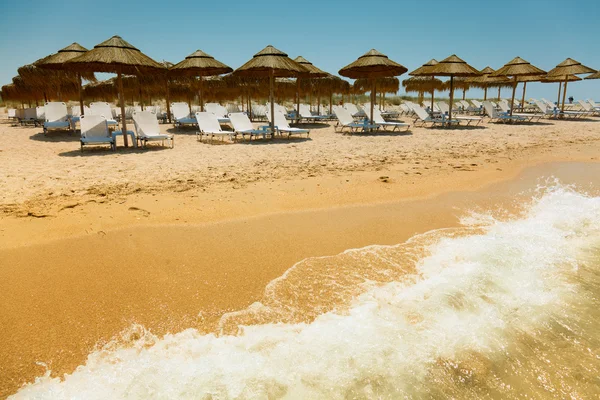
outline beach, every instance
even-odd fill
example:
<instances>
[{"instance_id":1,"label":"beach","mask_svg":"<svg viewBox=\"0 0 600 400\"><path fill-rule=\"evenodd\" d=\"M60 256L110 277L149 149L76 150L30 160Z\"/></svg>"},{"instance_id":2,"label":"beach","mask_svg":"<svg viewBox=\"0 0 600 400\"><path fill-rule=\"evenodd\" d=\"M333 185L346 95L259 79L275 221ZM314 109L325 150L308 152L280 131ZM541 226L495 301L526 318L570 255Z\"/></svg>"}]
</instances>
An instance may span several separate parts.
<instances>
[{"instance_id":1,"label":"beach","mask_svg":"<svg viewBox=\"0 0 600 400\"><path fill-rule=\"evenodd\" d=\"M80 150L77 134L58 133L42 134L40 128L11 126L9 122L0 123L0 210L0 290L4 298L0 319L0 396L12 395L23 385L51 370L52 377L70 374L91 355L134 344L146 337L143 347L150 347L166 335L193 329L198 334L239 335L239 325L309 324L333 310L348 310L351 302L367 291L358 281L387 282L415 274L415 266L408 261L383 278L376 267L360 273L365 257L354 263L343 255L348 249L396 245L433 230L458 228L471 210L491 209L514 216L523 211L521 200L532 198L538 185L550 185L554 175L597 196L600 146L597 119L577 121L545 121L523 125L495 124L455 129L412 128L409 133L339 134L328 124L312 124L309 140L300 139L231 143L198 143L193 128L176 129L162 124L160 130L176 134L174 150L153 146L148 149ZM273 302L267 313L260 307L247 311L256 301L263 305ZM334 290L325 283L335 281L348 290ZM356 271L356 283L350 274L335 271Z\"/></svg>"}]
</instances>

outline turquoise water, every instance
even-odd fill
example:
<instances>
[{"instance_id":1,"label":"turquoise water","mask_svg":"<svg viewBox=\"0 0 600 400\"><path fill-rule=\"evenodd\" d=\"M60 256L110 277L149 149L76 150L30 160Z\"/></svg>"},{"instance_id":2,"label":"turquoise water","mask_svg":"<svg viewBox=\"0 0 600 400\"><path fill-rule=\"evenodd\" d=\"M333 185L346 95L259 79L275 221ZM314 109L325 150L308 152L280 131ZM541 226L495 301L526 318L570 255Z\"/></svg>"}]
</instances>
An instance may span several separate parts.
<instances>
[{"instance_id":1,"label":"turquoise water","mask_svg":"<svg viewBox=\"0 0 600 400\"><path fill-rule=\"evenodd\" d=\"M432 231L395 246L374 246L350 250L336 256L303 260L268 286L263 300L242 311L223 316L219 334L203 334L191 329L159 339L138 325L123 333L123 338L94 353L75 372L60 379L43 376L19 391L13 398L70 399L161 398L241 399L452 398L592 398L600 396L600 199L558 184L540 188L530 200L520 206L521 212L511 216L493 210L463 216L462 227Z\"/></svg>"}]
</instances>

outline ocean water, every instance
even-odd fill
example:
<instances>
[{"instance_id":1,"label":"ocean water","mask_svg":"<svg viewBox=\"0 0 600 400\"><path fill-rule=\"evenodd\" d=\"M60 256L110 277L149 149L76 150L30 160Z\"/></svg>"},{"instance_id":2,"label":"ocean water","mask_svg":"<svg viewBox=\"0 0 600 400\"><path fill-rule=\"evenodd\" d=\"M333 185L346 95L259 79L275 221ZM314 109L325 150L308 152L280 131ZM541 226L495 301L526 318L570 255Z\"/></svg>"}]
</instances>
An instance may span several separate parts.
<instances>
[{"instance_id":1,"label":"ocean water","mask_svg":"<svg viewBox=\"0 0 600 400\"><path fill-rule=\"evenodd\" d=\"M158 338L140 326L134 326L109 345L90 354L85 364L62 378L52 378L49 372L21 389L11 398L18 399L364 399L432 398L437 399L527 398L586 399L600 397L600 199L554 181L539 188L527 202L518 205L519 213L494 210L465 213L460 228L431 231L396 246L374 246L350 250L335 256L303 260L267 286L264 298L247 309L223 316L216 333L204 334L192 329Z\"/></svg>"}]
</instances>

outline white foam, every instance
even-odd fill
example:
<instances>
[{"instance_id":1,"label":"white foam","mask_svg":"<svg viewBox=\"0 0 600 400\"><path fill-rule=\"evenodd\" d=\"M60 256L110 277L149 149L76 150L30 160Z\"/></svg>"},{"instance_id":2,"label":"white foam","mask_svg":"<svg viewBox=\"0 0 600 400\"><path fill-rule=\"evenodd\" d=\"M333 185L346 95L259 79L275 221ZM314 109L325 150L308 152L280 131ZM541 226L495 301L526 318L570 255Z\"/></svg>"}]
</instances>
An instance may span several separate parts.
<instances>
[{"instance_id":1,"label":"white foam","mask_svg":"<svg viewBox=\"0 0 600 400\"><path fill-rule=\"evenodd\" d=\"M461 233L437 231L432 245L427 234L427 256L417 261L417 272L412 278L372 287L353 300L346 310L322 314L310 323L285 323L244 326L238 335L203 335L192 329L159 339L143 331L142 338L133 344L91 354L85 364L63 379L43 376L14 395L13 399L209 398L246 398L333 399L370 397L391 398L406 396L432 395L432 386L454 382L452 376L438 375L449 365L470 364L469 370L481 372L481 364L490 364L509 353L517 337L534 336L551 321L568 319L569 306L578 295L577 271L581 254L595 244L600 234L600 200L558 185L541 192L519 219L501 222L489 216L471 217ZM371 246L351 252L354 258L377 256L394 269L402 261L389 256L389 246ZM503 390L510 390L510 385L504 384Z\"/></svg>"}]
</instances>

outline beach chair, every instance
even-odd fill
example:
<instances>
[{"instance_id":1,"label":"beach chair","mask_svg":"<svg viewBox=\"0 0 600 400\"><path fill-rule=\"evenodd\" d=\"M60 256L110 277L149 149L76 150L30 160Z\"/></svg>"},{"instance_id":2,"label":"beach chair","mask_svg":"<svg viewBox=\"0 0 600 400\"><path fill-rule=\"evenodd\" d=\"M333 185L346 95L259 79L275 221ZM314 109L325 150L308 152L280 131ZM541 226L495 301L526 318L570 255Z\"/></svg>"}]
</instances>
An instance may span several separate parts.
<instances>
[{"instance_id":1,"label":"beach chair","mask_svg":"<svg viewBox=\"0 0 600 400\"><path fill-rule=\"evenodd\" d=\"M118 123L113 117L112 110L110 106L107 102L94 102L89 104L89 110L86 114L88 113L92 115L100 115L105 117L109 128L113 127L114 128L118 127Z\"/></svg>"},{"instance_id":2,"label":"beach chair","mask_svg":"<svg viewBox=\"0 0 600 400\"><path fill-rule=\"evenodd\" d=\"M7 111L7 115L8 119L15 120L17 119L17 110L13 108L9 108Z\"/></svg>"},{"instance_id":3,"label":"beach chair","mask_svg":"<svg viewBox=\"0 0 600 400\"><path fill-rule=\"evenodd\" d=\"M133 112L132 119L133 119L136 132L136 138L138 142L142 144L142 147L146 147L147 143L151 141L161 141L163 147L165 141L170 142L172 149L174 146L174 135L168 134L161 134L160 129L156 115L148 111Z\"/></svg>"},{"instance_id":4,"label":"beach chair","mask_svg":"<svg viewBox=\"0 0 600 400\"><path fill-rule=\"evenodd\" d=\"M34 109L36 110L35 122L35 126L39 125L38 124L42 125L45 120L45 107L43 106L38 106Z\"/></svg>"},{"instance_id":5,"label":"beach chair","mask_svg":"<svg viewBox=\"0 0 600 400\"><path fill-rule=\"evenodd\" d=\"M524 122L528 120L523 117L514 115L512 116L504 112L500 112L493 106L492 102L484 101L483 104L486 113L490 119L489 123L494 121L506 123L511 122Z\"/></svg>"},{"instance_id":6,"label":"beach chair","mask_svg":"<svg viewBox=\"0 0 600 400\"><path fill-rule=\"evenodd\" d=\"M403 115L410 115L414 113L408 104L404 103L402 104L400 104L400 114Z\"/></svg>"},{"instance_id":7,"label":"beach chair","mask_svg":"<svg viewBox=\"0 0 600 400\"><path fill-rule=\"evenodd\" d=\"M299 113L300 118L309 121L313 121L313 122L326 120L328 118L327 116L315 115L312 114L308 105L304 104L300 104L300 108Z\"/></svg>"},{"instance_id":8,"label":"beach chair","mask_svg":"<svg viewBox=\"0 0 600 400\"><path fill-rule=\"evenodd\" d=\"M266 120L266 107L263 105L262 105L253 104L251 107L252 119Z\"/></svg>"},{"instance_id":9,"label":"beach chair","mask_svg":"<svg viewBox=\"0 0 600 400\"><path fill-rule=\"evenodd\" d=\"M81 135L80 144L82 153L85 145L99 145L108 144L114 152L116 149L116 144L115 139L111 134L108 127L107 120L104 116L91 114L89 115L80 116Z\"/></svg>"},{"instance_id":10,"label":"beach chair","mask_svg":"<svg viewBox=\"0 0 600 400\"><path fill-rule=\"evenodd\" d=\"M226 131L222 130L220 122L217 116L210 112L207 111L203 112L197 112L195 115L198 124L199 130L197 133L197 140L202 141L203 136L210 137L211 142L215 136L220 136L223 138L228 135L230 139L233 142L237 134L233 131Z\"/></svg>"},{"instance_id":11,"label":"beach chair","mask_svg":"<svg viewBox=\"0 0 600 400\"><path fill-rule=\"evenodd\" d=\"M268 126L263 126L262 129L255 129L252 124L252 123L248 117L245 113L231 113L229 116L231 123L236 134L241 134L244 139L245 135L249 135L252 141L252 137L261 136L266 139L267 135L271 135L271 133Z\"/></svg>"},{"instance_id":12,"label":"beach chair","mask_svg":"<svg viewBox=\"0 0 600 400\"><path fill-rule=\"evenodd\" d=\"M380 125L385 130L386 127L393 127L392 132L400 128L406 128L407 132L410 128L410 124L399 122L387 122L383 117L378 109L374 107L373 112L373 120L374 124ZM363 109L365 113L370 113L370 109L368 110L365 105Z\"/></svg>"},{"instance_id":13,"label":"beach chair","mask_svg":"<svg viewBox=\"0 0 600 400\"><path fill-rule=\"evenodd\" d=\"M217 103L206 103L205 106L205 111L211 113L217 117L217 118L220 123L229 123L230 121L228 117L229 112L226 108Z\"/></svg>"},{"instance_id":14,"label":"beach chair","mask_svg":"<svg viewBox=\"0 0 600 400\"><path fill-rule=\"evenodd\" d=\"M537 122L538 121L545 116L544 114L540 113L523 113L513 112L513 116L517 116L521 117L530 122L532 122L535 118ZM503 114L509 115L510 113L510 108L508 104L505 100L501 100L498 104Z\"/></svg>"},{"instance_id":15,"label":"beach chair","mask_svg":"<svg viewBox=\"0 0 600 400\"><path fill-rule=\"evenodd\" d=\"M290 127L288 122L284 114L279 110L275 110L275 118L274 122L275 128L277 133L283 134L283 133L287 134L288 139L294 134L301 135L305 133L308 139L311 130L292 127ZM270 110L267 110L267 117L268 121L272 121L271 120Z\"/></svg>"},{"instance_id":16,"label":"beach chair","mask_svg":"<svg viewBox=\"0 0 600 400\"><path fill-rule=\"evenodd\" d=\"M191 118L188 104L184 102L176 102L171 104L171 113L173 117L174 121L174 125L177 129L184 125L196 125L197 122L195 118Z\"/></svg>"},{"instance_id":17,"label":"beach chair","mask_svg":"<svg viewBox=\"0 0 600 400\"><path fill-rule=\"evenodd\" d=\"M44 105L45 109L44 113L45 117L45 121L43 127L43 131L46 135L50 129L65 129L72 130L72 126L70 121L68 117L67 107L64 102L49 102Z\"/></svg>"},{"instance_id":18,"label":"beach chair","mask_svg":"<svg viewBox=\"0 0 600 400\"><path fill-rule=\"evenodd\" d=\"M536 104L545 115L551 115L555 117L559 117L575 119L581 118L590 115L586 112L570 111L561 111L559 107L555 106L551 107L547 105L547 99L544 103L542 98L542 101L535 100Z\"/></svg>"},{"instance_id":19,"label":"beach chair","mask_svg":"<svg viewBox=\"0 0 600 400\"><path fill-rule=\"evenodd\" d=\"M23 125L33 124L33 125L37 126L36 117L36 109L35 107L32 107L24 109L24 113L22 118L20 120L20 124Z\"/></svg>"},{"instance_id":20,"label":"beach chair","mask_svg":"<svg viewBox=\"0 0 600 400\"><path fill-rule=\"evenodd\" d=\"M418 123L421 123L421 126L426 126L427 123L431 123L431 127L436 125L453 124L457 124L460 122L455 119L449 120L444 117L440 116L440 117L430 115L427 111L417 104L412 103L411 107L415 115L414 124L416 127Z\"/></svg>"},{"instance_id":21,"label":"beach chair","mask_svg":"<svg viewBox=\"0 0 600 400\"><path fill-rule=\"evenodd\" d=\"M480 124L483 120L483 118L474 116L463 116L453 115L453 120L459 121L458 122L458 123L462 122L466 122L468 127L471 123L475 122L475 127L476 126ZM439 102L438 105L443 115L448 115L449 113L449 107L447 103L443 102ZM457 111L453 109L453 113L457 113Z\"/></svg>"},{"instance_id":22,"label":"beach chair","mask_svg":"<svg viewBox=\"0 0 600 400\"><path fill-rule=\"evenodd\" d=\"M369 129L378 129L380 125L376 124L370 124L366 119L362 122L355 122L355 121L350 111L348 111L345 107L337 106L332 109L337 118L338 122L334 128L336 132L344 133L344 128L348 128L350 133L361 131L365 131Z\"/></svg>"},{"instance_id":23,"label":"beach chair","mask_svg":"<svg viewBox=\"0 0 600 400\"><path fill-rule=\"evenodd\" d=\"M582 109L588 113L588 115L595 116L600 116L600 109L595 109L591 104L586 102L582 100L578 100L578 103L581 105Z\"/></svg>"},{"instance_id":24,"label":"beach chair","mask_svg":"<svg viewBox=\"0 0 600 400\"><path fill-rule=\"evenodd\" d=\"M351 103L344 103L343 108L349 112L352 117L357 118L361 117L365 117L366 115L363 110L359 110L358 108L355 104Z\"/></svg>"},{"instance_id":25,"label":"beach chair","mask_svg":"<svg viewBox=\"0 0 600 400\"><path fill-rule=\"evenodd\" d=\"M594 109L599 110L600 110L600 105L598 105L595 101L591 99L587 99L587 101Z\"/></svg>"}]
</instances>

